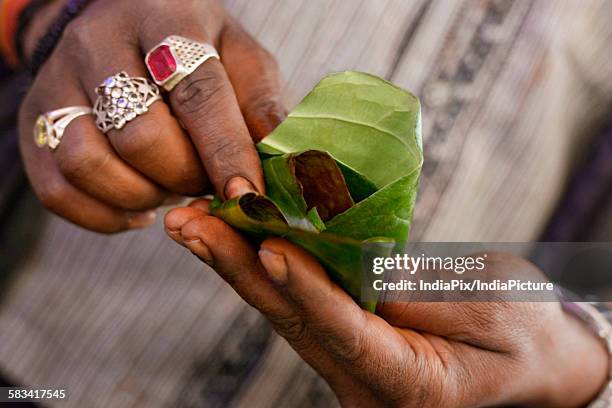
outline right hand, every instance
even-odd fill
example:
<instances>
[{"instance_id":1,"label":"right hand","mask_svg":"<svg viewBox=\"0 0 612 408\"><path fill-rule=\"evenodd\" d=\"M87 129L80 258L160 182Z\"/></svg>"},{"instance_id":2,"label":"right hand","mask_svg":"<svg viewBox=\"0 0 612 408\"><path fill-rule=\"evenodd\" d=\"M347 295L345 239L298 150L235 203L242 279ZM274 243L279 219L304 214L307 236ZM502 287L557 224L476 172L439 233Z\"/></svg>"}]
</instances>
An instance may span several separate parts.
<instances>
[{"instance_id":1,"label":"right hand","mask_svg":"<svg viewBox=\"0 0 612 408\"><path fill-rule=\"evenodd\" d=\"M108 233L146 226L154 222L155 210L170 193L193 196L215 191L226 199L253 190L264 193L263 176L254 143L269 133L283 118L284 110L280 103L278 67L272 56L265 50L214 1L146 0L135 2L110 0L92 2L67 28L49 60L43 65L21 107L19 122L20 146L27 173L36 194L47 208L70 221L91 230ZM97 96L94 90L106 77L125 70L130 76L148 76L143 55L169 35L180 35L198 41L213 44L219 51L222 61L211 58L175 87L166 102L155 102L148 113L138 117L120 130L111 130L106 136L96 128L93 115L81 116L69 125L58 148L53 151L37 148L32 137L34 123L40 114L67 106L84 105L93 106ZM38 15L33 24L47 24L48 16ZM28 30L28 35L46 30L34 27ZM26 44L36 43L32 38L26 38Z\"/></svg>"},{"instance_id":2,"label":"right hand","mask_svg":"<svg viewBox=\"0 0 612 408\"><path fill-rule=\"evenodd\" d=\"M581 407L594 399L609 378L608 354L603 343L581 321L565 313L558 302L517 302L505 300L500 293L498 301L452 302L387 301L378 303L377 315L361 309L352 298L330 279L320 264L306 251L280 238L267 239L258 248L223 221L210 215L208 200L197 200L188 207L172 209L165 218L166 231L171 238L208 264L247 302L266 316L276 331L327 381L344 407L426 407L449 408L492 406ZM540 281L541 271L531 264L511 255L490 253L482 276L523 277Z\"/></svg>"}]
</instances>

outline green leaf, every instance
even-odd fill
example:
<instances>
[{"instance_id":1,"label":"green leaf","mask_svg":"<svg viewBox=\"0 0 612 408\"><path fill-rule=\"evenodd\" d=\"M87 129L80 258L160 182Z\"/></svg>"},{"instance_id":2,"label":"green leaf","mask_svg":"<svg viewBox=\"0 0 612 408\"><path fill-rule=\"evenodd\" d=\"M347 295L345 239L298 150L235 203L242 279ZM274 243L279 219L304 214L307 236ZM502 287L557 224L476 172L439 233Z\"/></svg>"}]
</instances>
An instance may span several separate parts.
<instances>
[{"instance_id":1,"label":"green leaf","mask_svg":"<svg viewBox=\"0 0 612 408\"><path fill-rule=\"evenodd\" d=\"M274 234L281 234L289 229L288 223L278 207L272 201L265 197L257 195L253 193L251 193L223 202L217 196L210 205L211 214L218 216L231 225L242 230L259 235Z\"/></svg>"},{"instance_id":2,"label":"green leaf","mask_svg":"<svg viewBox=\"0 0 612 408\"><path fill-rule=\"evenodd\" d=\"M211 213L225 220L229 225L260 237L267 235L281 236L304 248L317 258L327 270L335 281L342 285L345 290L357 300L360 298L362 281L361 277L362 251L364 243L361 241L324 232L320 233L290 227L284 220L278 208L269 198L252 194L247 195L224 202L216 198L211 205ZM373 312L376 304L369 302L361 303L363 307ZM367 241L394 242L386 238L381 237ZM381 247L379 256L385 256L388 252L385 247Z\"/></svg>"},{"instance_id":3,"label":"green leaf","mask_svg":"<svg viewBox=\"0 0 612 408\"><path fill-rule=\"evenodd\" d=\"M413 174L401 178L383 188L368 198L341 214L335 217L326 224L326 231L359 240L364 240L377 236L381 236L391 238L397 242L406 242L410 229L410 223L416 199L419 178L419 174L416 170Z\"/></svg>"},{"instance_id":4,"label":"green leaf","mask_svg":"<svg viewBox=\"0 0 612 408\"><path fill-rule=\"evenodd\" d=\"M328 153L313 150L299 153L272 157L263 161L263 167L266 178L266 187L268 196L280 209L290 226L305 230L314 231L325 228L323 222L348 209L354 204L345 182L343 174L332 157ZM308 214L314 208L316 212Z\"/></svg>"},{"instance_id":5,"label":"green leaf","mask_svg":"<svg viewBox=\"0 0 612 408\"><path fill-rule=\"evenodd\" d=\"M344 176L347 186L354 201L359 202L373 194L377 191L376 185L365 177L349 167L337 161L337 163Z\"/></svg>"},{"instance_id":6,"label":"green leaf","mask_svg":"<svg viewBox=\"0 0 612 408\"><path fill-rule=\"evenodd\" d=\"M410 174L421 167L423 157L420 127L420 104L415 96L384 80L371 75L357 72L344 72L330 75L322 80L287 117L275 131L258 144L260 151L270 154L289 153L313 149L329 152L335 159L364 176L380 188L399 178Z\"/></svg>"},{"instance_id":7,"label":"green leaf","mask_svg":"<svg viewBox=\"0 0 612 408\"><path fill-rule=\"evenodd\" d=\"M223 203L217 200L211 206L211 212L236 228L263 236L275 235L284 237L306 249L316 257L339 284L359 302L364 276L362 261L366 244L372 255L372 242L403 243L408 239L423 159L420 122L420 104L415 96L382 79L364 73L345 72L327 76L314 88L275 131L258 144L266 181L267 197L248 195ZM364 308L374 312L374 303L360 302ZM388 245L375 246L373 250L385 252Z\"/></svg>"},{"instance_id":8,"label":"green leaf","mask_svg":"<svg viewBox=\"0 0 612 408\"><path fill-rule=\"evenodd\" d=\"M308 211L307 216L308 220L315 226L318 231L324 231L326 228L325 224L319 215L316 207L313 207Z\"/></svg>"}]
</instances>

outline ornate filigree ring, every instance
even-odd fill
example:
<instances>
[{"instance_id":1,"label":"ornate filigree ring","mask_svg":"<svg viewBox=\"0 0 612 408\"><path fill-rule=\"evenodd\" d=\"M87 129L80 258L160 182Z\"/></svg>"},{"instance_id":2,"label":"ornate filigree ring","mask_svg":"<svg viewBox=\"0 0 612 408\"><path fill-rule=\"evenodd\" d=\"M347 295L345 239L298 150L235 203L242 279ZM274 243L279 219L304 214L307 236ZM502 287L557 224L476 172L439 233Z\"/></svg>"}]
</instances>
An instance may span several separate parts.
<instances>
[{"instance_id":1,"label":"ornate filigree ring","mask_svg":"<svg viewBox=\"0 0 612 408\"><path fill-rule=\"evenodd\" d=\"M57 148L64 134L65 130L72 121L80 116L87 115L92 113L92 108L85 106L71 106L51 111L39 116L36 121L34 127L34 139L37 146L42 148L46 146L53 150Z\"/></svg>"},{"instance_id":2,"label":"ornate filigree ring","mask_svg":"<svg viewBox=\"0 0 612 408\"><path fill-rule=\"evenodd\" d=\"M96 125L104 134L113 129L121 130L128 122L147 112L149 107L155 102L161 99L159 88L148 79L140 77L131 77L125 72L121 72L108 78L95 89L98 97L94 106L94 112L96 116Z\"/></svg>"},{"instance_id":3,"label":"ornate filigree ring","mask_svg":"<svg viewBox=\"0 0 612 408\"><path fill-rule=\"evenodd\" d=\"M152 49L145 57L145 63L155 83L162 87L169 92L182 80L195 71L198 67L211 58L215 58L219 59L219 55L216 49L212 45L195 41L182 37L173 35L166 38L159 44Z\"/></svg>"}]
</instances>

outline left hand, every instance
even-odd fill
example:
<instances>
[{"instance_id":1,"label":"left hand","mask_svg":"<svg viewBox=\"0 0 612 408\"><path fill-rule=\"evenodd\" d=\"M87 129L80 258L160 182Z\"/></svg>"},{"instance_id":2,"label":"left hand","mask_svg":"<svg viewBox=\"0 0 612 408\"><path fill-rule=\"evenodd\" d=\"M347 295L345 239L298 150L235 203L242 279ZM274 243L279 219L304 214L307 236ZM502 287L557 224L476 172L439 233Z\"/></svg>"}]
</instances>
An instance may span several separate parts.
<instances>
[{"instance_id":1,"label":"left hand","mask_svg":"<svg viewBox=\"0 0 612 408\"><path fill-rule=\"evenodd\" d=\"M213 191L227 199L249 192L263 193L265 188L261 166L254 142L265 136L282 120L284 109L280 102L280 74L274 57L260 45L214 0L187 1L183 0L94 0L68 24L49 59L43 64L21 106L19 122L20 146L25 169L35 193L45 207L62 217L88 230L109 233L148 226L154 221L156 210L171 194L197 196ZM110 129L105 135L96 126L93 114L74 119L65 131L61 143L54 150L38 148L32 139L32 131L39 115L67 106L93 106L98 98L95 88L108 77L122 71L133 77L149 77L143 54L155 47L168 35L179 35L200 43L207 43L217 48L222 60L212 58L200 65L161 100L151 105L148 112L128 123L121 129ZM25 39L29 56L60 6L64 7L68 0L54 0L52 6L42 8L30 25Z\"/></svg>"},{"instance_id":2,"label":"left hand","mask_svg":"<svg viewBox=\"0 0 612 408\"><path fill-rule=\"evenodd\" d=\"M241 297L269 318L275 330L328 382L343 406L471 407L475 406L514 405L564 407L582 406L593 400L607 378L607 353L598 339L573 318L563 313L558 303L481 302L465 303L380 303L377 315L362 310L342 289L332 282L317 261L303 250L281 239L273 238L264 242L258 252L248 241L221 220L207 214L208 201L198 200L186 208L175 209L166 215L166 231L172 238L209 264L230 284ZM536 268L521 259L505 255L487 258L492 272L528 272Z\"/></svg>"}]
</instances>

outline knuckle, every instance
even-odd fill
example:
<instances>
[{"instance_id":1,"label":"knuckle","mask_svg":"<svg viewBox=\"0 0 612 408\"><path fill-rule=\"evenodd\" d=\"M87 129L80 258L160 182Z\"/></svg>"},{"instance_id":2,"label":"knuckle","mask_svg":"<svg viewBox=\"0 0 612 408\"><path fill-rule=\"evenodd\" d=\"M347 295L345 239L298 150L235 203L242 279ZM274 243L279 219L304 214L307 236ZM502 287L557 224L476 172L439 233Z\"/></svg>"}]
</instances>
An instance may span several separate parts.
<instances>
[{"instance_id":1,"label":"knuckle","mask_svg":"<svg viewBox=\"0 0 612 408\"><path fill-rule=\"evenodd\" d=\"M364 358L370 349L369 341L367 336L369 323L365 314L361 313L359 317L356 321L356 325L349 331L344 330L340 327L330 326L332 327L317 327L317 332L321 337L321 341L325 342L329 351L338 358L351 363L356 362Z\"/></svg>"},{"instance_id":2,"label":"knuckle","mask_svg":"<svg viewBox=\"0 0 612 408\"><path fill-rule=\"evenodd\" d=\"M227 158L231 158L237 156L242 150L240 145L232 138L222 138L218 137L220 138L215 138L209 142L208 151L212 159L220 165L226 163Z\"/></svg>"},{"instance_id":3,"label":"knuckle","mask_svg":"<svg viewBox=\"0 0 612 408\"><path fill-rule=\"evenodd\" d=\"M95 26L89 18L83 17L77 17L66 26L62 39L72 46L80 44L90 44L95 37Z\"/></svg>"},{"instance_id":4,"label":"knuckle","mask_svg":"<svg viewBox=\"0 0 612 408\"><path fill-rule=\"evenodd\" d=\"M185 114L193 114L204 110L208 111L214 106L213 102L216 96L222 93L224 89L223 83L215 73L209 70L204 70L197 75L193 75L184 79L176 88L172 94L172 96L177 105L183 110Z\"/></svg>"},{"instance_id":5,"label":"knuckle","mask_svg":"<svg viewBox=\"0 0 612 408\"><path fill-rule=\"evenodd\" d=\"M74 138L70 144L60 145L56 152L57 162L61 172L71 181L77 180L78 181L86 180L94 173L101 170L110 157L110 153L99 153L92 149L85 143L76 140L80 138Z\"/></svg>"},{"instance_id":6,"label":"knuckle","mask_svg":"<svg viewBox=\"0 0 612 408\"><path fill-rule=\"evenodd\" d=\"M93 16L85 15L81 15L69 23L63 33L57 48L57 52L65 58L60 59L60 64L63 68L69 63L76 61L81 68L85 63L88 68L92 64L101 64L101 66L107 66L110 61L116 61L118 51L124 52L125 49L134 46L134 34L131 30L131 27L126 28L121 24L114 25ZM117 42L118 47L109 47L108 44Z\"/></svg>"},{"instance_id":7,"label":"knuckle","mask_svg":"<svg viewBox=\"0 0 612 408\"><path fill-rule=\"evenodd\" d=\"M153 115L148 115L145 117L141 117L140 120L129 123L126 128L118 131L112 129L111 140L113 145L120 156L129 161L133 161L139 158L147 157L149 151L154 151L162 140L163 136L164 128L159 126L155 120Z\"/></svg>"},{"instance_id":8,"label":"knuckle","mask_svg":"<svg viewBox=\"0 0 612 408\"><path fill-rule=\"evenodd\" d=\"M208 173L212 180L229 180L231 176L243 174L256 166L255 158L251 158L247 150L247 146L234 138L224 137L217 137L211 138L208 142L204 159L207 163Z\"/></svg>"},{"instance_id":9,"label":"knuckle","mask_svg":"<svg viewBox=\"0 0 612 408\"><path fill-rule=\"evenodd\" d=\"M271 94L270 88L256 87L247 102L245 110L245 115L258 116L282 115L282 107L277 97Z\"/></svg>"},{"instance_id":10,"label":"knuckle","mask_svg":"<svg viewBox=\"0 0 612 408\"><path fill-rule=\"evenodd\" d=\"M347 333L340 336L334 336L334 340L325 339L328 344L328 347L331 353L350 364L357 362L364 358L366 353L366 349L368 348L367 341L362 331L357 330L351 333ZM322 336L326 336L324 332Z\"/></svg>"},{"instance_id":11,"label":"knuckle","mask_svg":"<svg viewBox=\"0 0 612 408\"><path fill-rule=\"evenodd\" d=\"M96 38L101 36L95 33L99 31L94 21L85 17L79 17L68 24L63 34L58 47L58 52L64 56L75 61L91 61L93 57L91 54L91 44L96 44Z\"/></svg>"},{"instance_id":12,"label":"knuckle","mask_svg":"<svg viewBox=\"0 0 612 408\"><path fill-rule=\"evenodd\" d=\"M300 344L305 341L307 332L306 326L302 318L295 314L293 313L287 315L274 317L270 319L272 325L279 334L292 344Z\"/></svg>"}]
</instances>

